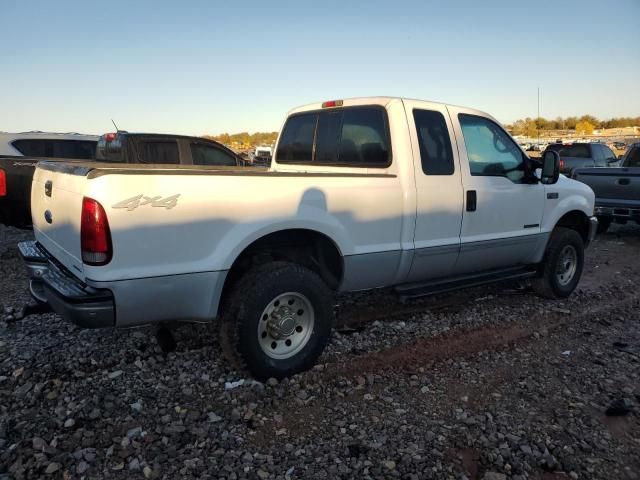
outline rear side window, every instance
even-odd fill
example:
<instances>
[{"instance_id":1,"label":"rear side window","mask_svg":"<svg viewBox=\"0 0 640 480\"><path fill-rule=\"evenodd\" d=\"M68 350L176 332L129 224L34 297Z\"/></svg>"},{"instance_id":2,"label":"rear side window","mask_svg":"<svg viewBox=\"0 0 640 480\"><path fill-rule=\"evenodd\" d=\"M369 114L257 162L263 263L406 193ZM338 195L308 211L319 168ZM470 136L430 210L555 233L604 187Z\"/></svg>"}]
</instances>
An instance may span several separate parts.
<instances>
[{"instance_id":1,"label":"rear side window","mask_svg":"<svg viewBox=\"0 0 640 480\"><path fill-rule=\"evenodd\" d=\"M192 142L190 145L193 162L194 165L221 166L236 166L236 160L233 156L219 148L215 147L215 146L202 143Z\"/></svg>"},{"instance_id":2,"label":"rear side window","mask_svg":"<svg viewBox=\"0 0 640 480\"><path fill-rule=\"evenodd\" d=\"M444 117L440 112L425 110L414 110L413 113L417 134L423 172L428 175L450 175L454 173L454 168L452 148L447 126Z\"/></svg>"},{"instance_id":3,"label":"rear side window","mask_svg":"<svg viewBox=\"0 0 640 480\"><path fill-rule=\"evenodd\" d=\"M390 162L390 146L385 109L373 107L354 107L342 109L321 111L310 114L295 115L288 120L278 147L277 158L279 163L294 163L372 167L387 167Z\"/></svg>"},{"instance_id":4,"label":"rear side window","mask_svg":"<svg viewBox=\"0 0 640 480\"><path fill-rule=\"evenodd\" d=\"M173 141L164 141L160 142L144 142L143 151L143 156L140 163L155 164L179 164L179 154L177 142Z\"/></svg>"},{"instance_id":5,"label":"rear side window","mask_svg":"<svg viewBox=\"0 0 640 480\"><path fill-rule=\"evenodd\" d=\"M318 114L314 113L311 114L303 114L290 117L285 124L281 138L278 145L277 156L279 163L308 163L312 162L314 138Z\"/></svg>"},{"instance_id":6,"label":"rear side window","mask_svg":"<svg viewBox=\"0 0 640 480\"><path fill-rule=\"evenodd\" d=\"M23 139L12 142L12 145L22 154L26 156L39 157L59 158L82 159L91 159L95 158L96 142L91 141L73 140L37 139Z\"/></svg>"},{"instance_id":7,"label":"rear side window","mask_svg":"<svg viewBox=\"0 0 640 480\"><path fill-rule=\"evenodd\" d=\"M560 150L559 155L566 157L587 158L591 158L591 153L588 145L582 144L575 144L566 146Z\"/></svg>"}]
</instances>

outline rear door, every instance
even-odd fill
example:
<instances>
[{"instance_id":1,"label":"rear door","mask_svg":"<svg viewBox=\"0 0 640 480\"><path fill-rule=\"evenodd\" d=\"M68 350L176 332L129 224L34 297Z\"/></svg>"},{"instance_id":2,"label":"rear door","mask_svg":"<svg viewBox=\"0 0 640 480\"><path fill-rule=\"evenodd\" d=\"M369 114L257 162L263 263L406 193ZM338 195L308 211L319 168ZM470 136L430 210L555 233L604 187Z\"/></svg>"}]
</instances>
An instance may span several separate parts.
<instances>
[{"instance_id":1,"label":"rear door","mask_svg":"<svg viewBox=\"0 0 640 480\"><path fill-rule=\"evenodd\" d=\"M458 154L452 143L453 132L446 106L424 102L409 101L405 100L405 108L409 125L411 143L414 154L414 162L417 202L416 221L414 243L416 248L407 281L418 281L447 276L452 274L460 249L460 233L462 218L463 192Z\"/></svg>"},{"instance_id":2,"label":"rear door","mask_svg":"<svg viewBox=\"0 0 640 480\"><path fill-rule=\"evenodd\" d=\"M470 273L528 263L540 238L545 190L541 183L526 184L526 156L514 141L497 122L473 111L457 107L449 107L459 149L465 200L461 232L461 249L455 269L456 273Z\"/></svg>"}]
</instances>

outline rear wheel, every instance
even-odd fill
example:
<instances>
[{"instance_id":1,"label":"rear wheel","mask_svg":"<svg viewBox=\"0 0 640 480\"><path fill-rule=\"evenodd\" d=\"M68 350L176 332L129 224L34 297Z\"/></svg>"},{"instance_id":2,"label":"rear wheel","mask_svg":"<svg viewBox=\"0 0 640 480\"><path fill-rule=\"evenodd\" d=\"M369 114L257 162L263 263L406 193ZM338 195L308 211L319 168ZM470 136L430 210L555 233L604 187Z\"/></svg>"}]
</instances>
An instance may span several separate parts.
<instances>
[{"instance_id":1,"label":"rear wheel","mask_svg":"<svg viewBox=\"0 0 640 480\"><path fill-rule=\"evenodd\" d=\"M310 368L321 354L329 340L333 323L333 305L331 292L316 273L300 265L286 262L272 262L249 272L236 284L222 317L222 340L226 352L238 364L247 368L257 379L282 378Z\"/></svg>"},{"instance_id":2,"label":"rear wheel","mask_svg":"<svg viewBox=\"0 0 640 480\"><path fill-rule=\"evenodd\" d=\"M575 230L559 227L552 232L543 261L540 266L539 275L533 282L534 289L539 295L549 298L566 298L572 293L578 284L582 273L584 262L584 243L581 236Z\"/></svg>"}]
</instances>

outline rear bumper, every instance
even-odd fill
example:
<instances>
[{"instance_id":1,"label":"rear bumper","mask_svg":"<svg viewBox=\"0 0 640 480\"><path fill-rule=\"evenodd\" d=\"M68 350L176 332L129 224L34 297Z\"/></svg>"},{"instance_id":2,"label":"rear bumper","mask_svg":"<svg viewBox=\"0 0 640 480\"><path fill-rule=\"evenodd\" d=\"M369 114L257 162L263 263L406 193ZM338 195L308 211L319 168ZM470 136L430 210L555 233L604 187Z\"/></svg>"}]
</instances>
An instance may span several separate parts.
<instances>
[{"instance_id":1,"label":"rear bumper","mask_svg":"<svg viewBox=\"0 0 640 480\"><path fill-rule=\"evenodd\" d=\"M109 327L129 327L146 324L179 321L208 322L214 320L218 313L219 304L226 277L227 271L201 272L112 281L101 281L87 280L88 284L81 281L64 267L37 242L31 241L18 244L31 279L30 293L38 302L50 305L56 313L81 326L90 328Z\"/></svg>"},{"instance_id":2,"label":"rear bumper","mask_svg":"<svg viewBox=\"0 0 640 480\"><path fill-rule=\"evenodd\" d=\"M83 283L59 264L35 241L20 242L18 246L30 277L30 289L32 297L38 302L50 305L53 310L64 318L82 327L89 328L115 327L115 306L112 292L106 289L97 289Z\"/></svg>"}]
</instances>

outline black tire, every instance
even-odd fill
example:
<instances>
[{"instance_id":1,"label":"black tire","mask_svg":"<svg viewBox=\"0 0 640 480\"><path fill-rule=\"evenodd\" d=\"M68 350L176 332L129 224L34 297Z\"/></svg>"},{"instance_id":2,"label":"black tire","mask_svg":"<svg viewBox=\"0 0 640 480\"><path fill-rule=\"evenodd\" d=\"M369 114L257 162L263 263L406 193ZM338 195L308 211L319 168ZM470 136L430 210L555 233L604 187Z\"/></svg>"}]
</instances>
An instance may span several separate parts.
<instances>
[{"instance_id":1,"label":"black tire","mask_svg":"<svg viewBox=\"0 0 640 480\"><path fill-rule=\"evenodd\" d=\"M608 217L597 217L598 221L597 233L599 234L603 234L607 232L612 222L612 218Z\"/></svg>"},{"instance_id":2,"label":"black tire","mask_svg":"<svg viewBox=\"0 0 640 480\"><path fill-rule=\"evenodd\" d=\"M552 233L542 262L539 268L539 275L532 283L535 292L541 296L554 299L568 297L574 290L578 284L583 270L584 262L584 243L582 238L578 232L569 228L557 227ZM572 247L575 254L575 270L570 279L567 274L561 279L558 272L564 253L571 250ZM567 263L562 262L563 266Z\"/></svg>"},{"instance_id":3,"label":"black tire","mask_svg":"<svg viewBox=\"0 0 640 480\"><path fill-rule=\"evenodd\" d=\"M246 368L256 379L263 380L273 377L281 379L311 368L324 349L329 340L334 321L333 298L331 291L317 274L301 265L285 262L271 262L248 272L236 283L226 302L221 321L221 341L224 352L237 367ZM301 295L308 299L313 311L313 327L305 343L303 342L300 350L288 358L273 358L265 353L259 339L259 330L264 312L278 296L290 292Z\"/></svg>"}]
</instances>

